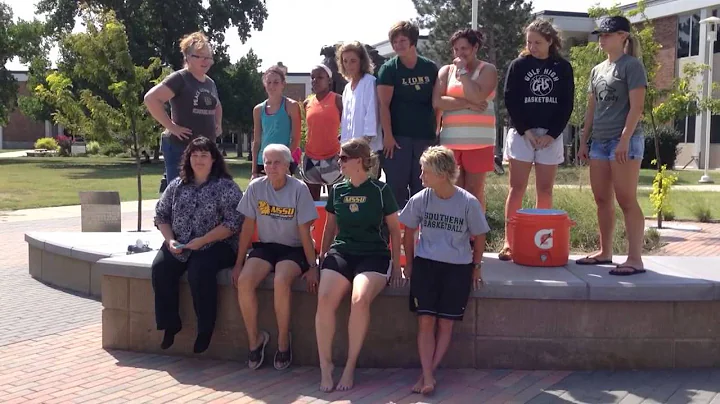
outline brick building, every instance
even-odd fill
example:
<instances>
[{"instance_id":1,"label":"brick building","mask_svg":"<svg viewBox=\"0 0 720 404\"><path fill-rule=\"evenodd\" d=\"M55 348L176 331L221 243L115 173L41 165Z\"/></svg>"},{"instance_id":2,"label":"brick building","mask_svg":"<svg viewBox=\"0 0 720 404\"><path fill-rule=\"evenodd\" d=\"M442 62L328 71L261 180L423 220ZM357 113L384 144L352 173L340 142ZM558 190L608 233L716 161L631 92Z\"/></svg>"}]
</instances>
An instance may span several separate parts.
<instances>
[{"instance_id":1,"label":"brick building","mask_svg":"<svg viewBox=\"0 0 720 404\"><path fill-rule=\"evenodd\" d=\"M0 125L0 149L23 149L32 148L36 140L48 136L55 136L59 133L63 132L62 128L58 128L49 121L39 122L26 117L17 107L10 115L8 125L4 127ZM11 71L13 75L18 82L18 95L28 95L27 84L28 76L26 72L16 71Z\"/></svg>"}]
</instances>

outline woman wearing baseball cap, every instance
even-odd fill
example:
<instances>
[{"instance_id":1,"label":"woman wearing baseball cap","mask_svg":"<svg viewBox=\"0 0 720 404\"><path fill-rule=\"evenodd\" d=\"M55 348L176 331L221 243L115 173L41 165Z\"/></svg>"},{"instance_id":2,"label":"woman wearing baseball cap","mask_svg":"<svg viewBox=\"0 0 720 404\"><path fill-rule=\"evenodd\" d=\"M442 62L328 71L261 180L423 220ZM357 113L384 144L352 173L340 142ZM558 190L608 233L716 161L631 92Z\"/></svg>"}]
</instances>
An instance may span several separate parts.
<instances>
[{"instance_id":1,"label":"woman wearing baseball cap","mask_svg":"<svg viewBox=\"0 0 720 404\"><path fill-rule=\"evenodd\" d=\"M640 166L644 153L644 131L641 123L647 84L647 74L640 57L641 53L638 40L631 33L631 24L624 16L614 16L603 19L594 34L599 34L599 46L607 55L607 59L593 68L590 77L588 105L579 153L581 159L590 161L590 173L591 187L596 201L601 243L599 251L577 261L581 265L612 264L615 207L613 193L623 212L629 247L627 260L610 271L611 275L627 276L645 272L641 255L644 235L644 217L637 200L637 189Z\"/></svg>"}]
</instances>

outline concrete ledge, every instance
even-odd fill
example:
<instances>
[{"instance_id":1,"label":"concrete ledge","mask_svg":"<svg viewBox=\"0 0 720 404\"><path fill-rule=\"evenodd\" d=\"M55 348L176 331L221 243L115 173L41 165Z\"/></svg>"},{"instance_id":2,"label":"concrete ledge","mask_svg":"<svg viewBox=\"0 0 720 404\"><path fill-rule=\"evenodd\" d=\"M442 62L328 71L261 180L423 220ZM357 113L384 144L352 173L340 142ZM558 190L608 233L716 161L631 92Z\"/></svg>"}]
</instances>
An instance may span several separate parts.
<instances>
[{"instance_id":1,"label":"concrete ledge","mask_svg":"<svg viewBox=\"0 0 720 404\"><path fill-rule=\"evenodd\" d=\"M486 254L483 272L486 285L470 297L464 320L455 326L453 343L443 366L457 367L536 369L639 369L720 366L720 258L666 257L645 257L648 273L630 277L608 276L609 267L577 266L573 261L560 268L527 268L498 260L495 254ZM139 237L136 233L121 233L84 235L76 233L28 233L30 275L46 282L96 296L103 296L103 347L164 354L189 355L195 338L195 318L187 280L180 283L180 313L184 328L169 351L159 350L162 333L156 330L150 266L157 252L127 255L124 250ZM419 367L416 346L417 319L408 311L408 289L386 288L373 304L371 324L359 363L363 367ZM247 338L237 301L237 292L230 283L230 269L218 273L218 319L211 347L202 357L245 361L247 354ZM317 297L306 292L304 281L298 280L294 285L292 322L294 362L300 365L317 365L317 351L314 327ZM258 292L260 327L270 332L272 339L268 352L271 356L275 348L276 329L271 276L262 283ZM350 305L348 296L338 309L337 330L333 354L339 364L347 353L347 323ZM142 233L140 238L150 241L151 247L160 247L160 234Z\"/></svg>"}]
</instances>

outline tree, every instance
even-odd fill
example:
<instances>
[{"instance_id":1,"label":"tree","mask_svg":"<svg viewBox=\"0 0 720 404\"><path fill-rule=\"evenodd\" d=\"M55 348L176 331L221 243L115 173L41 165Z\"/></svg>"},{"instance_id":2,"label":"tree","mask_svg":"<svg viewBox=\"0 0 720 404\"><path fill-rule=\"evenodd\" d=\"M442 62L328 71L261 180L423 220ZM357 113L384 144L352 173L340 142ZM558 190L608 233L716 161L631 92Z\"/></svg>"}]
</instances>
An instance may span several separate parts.
<instances>
[{"instance_id":1,"label":"tree","mask_svg":"<svg viewBox=\"0 0 720 404\"><path fill-rule=\"evenodd\" d=\"M265 98L265 93L262 81L262 76L259 71L262 60L251 50L237 62L216 72L213 77L216 82L223 106L223 126L226 130L238 134L238 146L243 145L239 136L251 132L253 125L253 118L252 114L253 108ZM242 148L238 147L238 157Z\"/></svg>"},{"instance_id":2,"label":"tree","mask_svg":"<svg viewBox=\"0 0 720 404\"><path fill-rule=\"evenodd\" d=\"M17 83L13 76L5 67L6 63L17 56L22 63L27 63L37 54L48 51L48 43L43 39L44 29L43 24L36 20L32 21L21 21L14 22L12 11L8 5L0 0L0 126L6 125L10 114L16 104L18 90Z\"/></svg>"},{"instance_id":3,"label":"tree","mask_svg":"<svg viewBox=\"0 0 720 404\"><path fill-rule=\"evenodd\" d=\"M478 26L485 36L485 43L480 52L480 57L497 66L499 81L504 80L507 69L511 61L517 57L525 42L523 31L532 18L532 2L523 0L478 0ZM449 39L454 32L460 29L471 27L471 0L412 0L420 17L416 21L420 27L430 29L427 44L419 51L439 64L449 64L453 60ZM507 112L504 107L503 91L497 91L496 102L497 134L501 133L504 123L507 119ZM498 89L502 88L503 83L499 82Z\"/></svg>"},{"instance_id":4,"label":"tree","mask_svg":"<svg viewBox=\"0 0 720 404\"><path fill-rule=\"evenodd\" d=\"M55 33L70 32L75 24L75 18L81 11L82 5L96 8L103 11L114 11L117 19L125 25L129 43L129 48L133 61L138 65L147 65L152 57L158 57L163 64L170 65L176 70L182 68L183 59L178 46L181 37L191 32L203 30L216 45L216 53L225 54L224 41L224 33L231 27L235 27L239 38L244 42L248 39L252 30L262 30L267 14L265 1L261 0L157 0L83 0L40 0L37 6L39 13L49 13L48 24Z\"/></svg>"},{"instance_id":5,"label":"tree","mask_svg":"<svg viewBox=\"0 0 720 404\"><path fill-rule=\"evenodd\" d=\"M63 34L60 43L60 52L65 58L72 59L74 63L58 62L58 71L47 76L47 86L41 84L35 90L40 98L54 106L58 110L53 115L54 121L69 128L74 132L90 139L107 140L111 138L132 143L137 169L138 204L138 219L137 230L141 231L142 216L141 211L142 204L140 150L140 145L146 143L154 131L155 122L144 107L143 96L148 89L170 71L161 69L160 58L154 58L148 67L136 66L131 57L124 25L116 19L113 11L97 14L87 10L82 15L86 25L86 33ZM104 94L100 95L85 87L77 94L73 91L74 83L70 76L82 79L90 87L102 88Z\"/></svg>"}]
</instances>

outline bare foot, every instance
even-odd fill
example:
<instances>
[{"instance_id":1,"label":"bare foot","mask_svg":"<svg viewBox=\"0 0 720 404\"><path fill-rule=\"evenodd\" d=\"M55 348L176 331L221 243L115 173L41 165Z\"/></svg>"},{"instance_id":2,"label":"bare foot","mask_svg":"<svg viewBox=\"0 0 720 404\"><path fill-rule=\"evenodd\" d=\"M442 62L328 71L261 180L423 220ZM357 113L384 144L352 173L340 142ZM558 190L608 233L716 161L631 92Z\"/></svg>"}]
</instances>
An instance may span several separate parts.
<instances>
[{"instance_id":1,"label":"bare foot","mask_svg":"<svg viewBox=\"0 0 720 404\"><path fill-rule=\"evenodd\" d=\"M421 390L421 393L426 396L430 396L430 395L434 394L436 382L435 380L432 380L431 383L424 383L424 384Z\"/></svg>"},{"instance_id":2,"label":"bare foot","mask_svg":"<svg viewBox=\"0 0 720 404\"><path fill-rule=\"evenodd\" d=\"M424 376L421 374L417 382L412 388L412 393L419 394L423 391L422 390L424 383Z\"/></svg>"},{"instance_id":3,"label":"bare foot","mask_svg":"<svg viewBox=\"0 0 720 404\"><path fill-rule=\"evenodd\" d=\"M334 369L334 365L327 365L325 366L321 366L321 381L319 390L327 393L333 391L334 387L334 383L332 375Z\"/></svg>"},{"instance_id":4,"label":"bare foot","mask_svg":"<svg viewBox=\"0 0 720 404\"><path fill-rule=\"evenodd\" d=\"M346 366L339 382L336 388L339 391L346 391L352 389L354 385L354 369L350 369Z\"/></svg>"}]
</instances>

